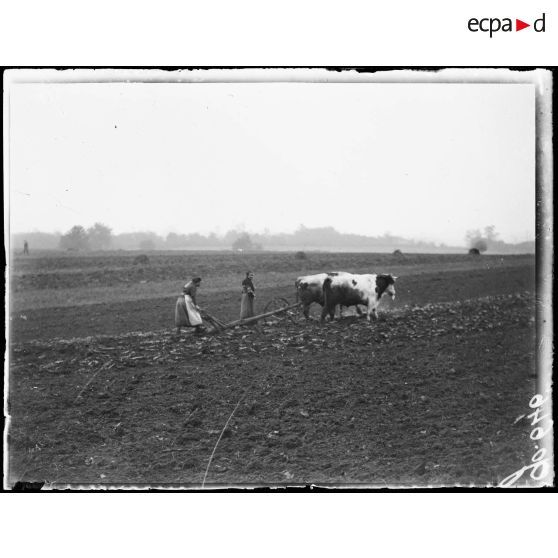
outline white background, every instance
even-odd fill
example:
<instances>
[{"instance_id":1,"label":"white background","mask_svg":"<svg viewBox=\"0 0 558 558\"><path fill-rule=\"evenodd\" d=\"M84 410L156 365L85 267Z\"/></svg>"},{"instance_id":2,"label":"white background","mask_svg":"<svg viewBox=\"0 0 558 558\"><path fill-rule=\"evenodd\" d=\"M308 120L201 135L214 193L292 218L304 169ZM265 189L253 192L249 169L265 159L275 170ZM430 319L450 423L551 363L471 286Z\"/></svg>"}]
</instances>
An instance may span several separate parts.
<instances>
[{"instance_id":1,"label":"white background","mask_svg":"<svg viewBox=\"0 0 558 558\"><path fill-rule=\"evenodd\" d=\"M454 558L491 557L520 558L545 556L551 548L549 538L554 530L555 509L548 494L388 494L384 493L330 494L123 494L96 494L4 495L2 502L4 556L45 556L90 558L109 557L199 557L318 558L325 557L346 558L370 556L416 558Z\"/></svg>"},{"instance_id":2,"label":"white background","mask_svg":"<svg viewBox=\"0 0 558 558\"><path fill-rule=\"evenodd\" d=\"M160 0L156 2L143 0L50 0L22 0L2 3L0 22L0 51L3 64L22 65L226 65L506 65L556 65L558 54L556 0L472 0L459 2L444 0L400 0L396 2L367 0L286 0L266 2L259 0ZM530 24L544 12L547 20L545 33L534 33L531 27L520 32L500 33L490 39L487 33L471 33L466 29L469 18L494 17L520 19Z\"/></svg>"},{"instance_id":3,"label":"white background","mask_svg":"<svg viewBox=\"0 0 558 558\"><path fill-rule=\"evenodd\" d=\"M477 1L473 2L423 1L290 1L188 1L97 0L93 2L22 0L2 3L0 18L0 63L12 66L73 65L192 66L209 65L400 65L409 66L464 65L543 66L557 63L556 2ZM548 494L264 494L260 495L230 494L71 494L19 495L1 494L0 511L4 556L298 556L388 556L469 557L474 556L539 557L551 550L556 498ZM530 22L544 11L547 15L547 33L535 34L531 29L492 37L466 31L469 17L516 17Z\"/></svg>"}]
</instances>

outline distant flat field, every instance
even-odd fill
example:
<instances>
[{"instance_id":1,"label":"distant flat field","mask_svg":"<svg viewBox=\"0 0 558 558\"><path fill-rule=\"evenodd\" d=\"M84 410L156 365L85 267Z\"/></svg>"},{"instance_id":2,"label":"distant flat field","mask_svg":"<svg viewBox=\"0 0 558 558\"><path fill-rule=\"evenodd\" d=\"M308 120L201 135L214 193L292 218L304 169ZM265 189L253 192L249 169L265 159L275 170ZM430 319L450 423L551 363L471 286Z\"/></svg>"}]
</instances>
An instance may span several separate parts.
<instances>
[{"instance_id":1,"label":"distant flat field","mask_svg":"<svg viewBox=\"0 0 558 558\"><path fill-rule=\"evenodd\" d=\"M134 263L135 254L14 258L11 280L10 319L10 480L45 480L51 483L137 484L154 483L199 486L205 478L207 484L348 484L365 485L494 484L530 462L534 449L526 420L515 420L528 412L528 402L535 392L535 257L529 256L410 255L397 258L389 254L310 254L302 261L289 254L154 254L143 264ZM225 323L239 318L240 284L248 268L255 272L257 312L276 296L295 302L294 279L300 275L323 271L390 272L398 276L396 300L382 302L379 321L370 324L352 315L321 326L316 320L281 320L252 328L237 328L220 335L197 337L187 330L178 339L173 332L174 304L183 284L194 274L204 277L198 303ZM236 410L210 464L209 459L222 430L236 405Z\"/></svg>"},{"instance_id":2,"label":"distant flat field","mask_svg":"<svg viewBox=\"0 0 558 558\"><path fill-rule=\"evenodd\" d=\"M196 274L204 279L199 299L211 299L216 293L237 292L246 270L255 271L257 287L263 290L286 286L292 296L294 281L298 276L326 271L342 270L358 273L392 273L401 277L421 274L478 270L499 270L511 268L534 268L535 259L533 255L472 257L467 255L414 254L398 257L387 254L309 254L306 260L297 260L293 254L277 253L250 254L242 255L210 252L203 254L198 253L158 254L150 255L148 264L134 263L137 254L122 255L118 253L113 255L16 257L12 262L10 307L12 312L31 309L80 306L94 304L164 298L179 294L184 283Z\"/></svg>"}]
</instances>

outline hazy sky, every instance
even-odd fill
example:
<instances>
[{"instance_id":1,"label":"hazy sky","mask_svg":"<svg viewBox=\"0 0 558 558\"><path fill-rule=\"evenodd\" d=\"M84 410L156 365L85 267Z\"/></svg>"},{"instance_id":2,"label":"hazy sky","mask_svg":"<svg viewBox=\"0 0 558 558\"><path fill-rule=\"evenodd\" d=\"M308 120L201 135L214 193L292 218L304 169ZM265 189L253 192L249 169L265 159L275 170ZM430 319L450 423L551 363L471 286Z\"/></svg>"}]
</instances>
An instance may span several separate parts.
<instances>
[{"instance_id":1,"label":"hazy sky","mask_svg":"<svg viewBox=\"0 0 558 558\"><path fill-rule=\"evenodd\" d=\"M66 231L76 223L88 227L98 220L112 227L115 233L149 229L161 234L172 232L222 232L240 225L249 231L291 232L301 224L310 227L331 225L341 231L370 235L391 234L462 245L466 230L494 224L504 241L520 241L535 238L535 152L534 87L530 85L231 83L144 84L16 84L11 87L9 153L11 232Z\"/></svg>"}]
</instances>

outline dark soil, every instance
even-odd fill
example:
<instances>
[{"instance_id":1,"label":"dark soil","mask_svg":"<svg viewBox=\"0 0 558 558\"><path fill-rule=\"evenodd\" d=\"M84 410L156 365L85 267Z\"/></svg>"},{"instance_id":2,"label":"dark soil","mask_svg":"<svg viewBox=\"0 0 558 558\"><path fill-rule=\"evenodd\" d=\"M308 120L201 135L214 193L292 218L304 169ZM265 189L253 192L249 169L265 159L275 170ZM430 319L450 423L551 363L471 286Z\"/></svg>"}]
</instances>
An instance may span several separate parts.
<instances>
[{"instance_id":1,"label":"dark soil","mask_svg":"<svg viewBox=\"0 0 558 558\"><path fill-rule=\"evenodd\" d=\"M516 419L527 412L529 400L535 393L534 267L520 267L413 275L411 270L398 280L396 305L388 305L375 324L351 316L328 324L283 321L199 337L187 332L177 339L171 329L174 300L154 299L137 304L103 305L35 311L22 323L13 321L9 393L9 480L45 481L60 486L64 484L198 486L234 485L294 485L299 484L389 486L462 485L491 486L530 462L534 450L528 422ZM235 319L239 307L235 290L203 303L207 310L224 319ZM279 285L259 297L292 296L291 285Z\"/></svg>"}]
</instances>

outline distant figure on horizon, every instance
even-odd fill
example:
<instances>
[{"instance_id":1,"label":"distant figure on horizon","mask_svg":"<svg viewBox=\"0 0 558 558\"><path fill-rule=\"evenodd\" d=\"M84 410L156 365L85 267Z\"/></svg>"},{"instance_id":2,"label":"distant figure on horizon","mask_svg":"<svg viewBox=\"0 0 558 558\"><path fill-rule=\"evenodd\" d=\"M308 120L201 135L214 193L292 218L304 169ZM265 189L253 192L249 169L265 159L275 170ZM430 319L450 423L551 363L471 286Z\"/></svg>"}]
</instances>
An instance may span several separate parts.
<instances>
[{"instance_id":1,"label":"distant figure on horizon","mask_svg":"<svg viewBox=\"0 0 558 558\"><path fill-rule=\"evenodd\" d=\"M240 315L240 319L250 318L254 316L254 307L255 291L255 287L253 283L254 273L250 271L246 273L246 278L242 282L241 308Z\"/></svg>"},{"instance_id":2,"label":"distant figure on horizon","mask_svg":"<svg viewBox=\"0 0 558 558\"><path fill-rule=\"evenodd\" d=\"M27 240L24 240L24 244L23 253L25 255L29 255L29 246Z\"/></svg>"}]
</instances>

